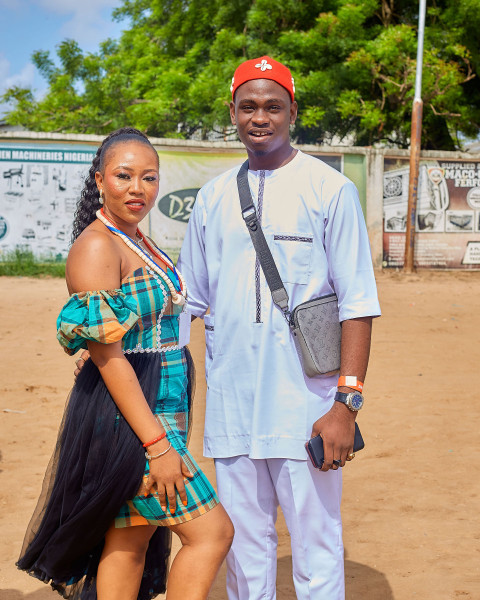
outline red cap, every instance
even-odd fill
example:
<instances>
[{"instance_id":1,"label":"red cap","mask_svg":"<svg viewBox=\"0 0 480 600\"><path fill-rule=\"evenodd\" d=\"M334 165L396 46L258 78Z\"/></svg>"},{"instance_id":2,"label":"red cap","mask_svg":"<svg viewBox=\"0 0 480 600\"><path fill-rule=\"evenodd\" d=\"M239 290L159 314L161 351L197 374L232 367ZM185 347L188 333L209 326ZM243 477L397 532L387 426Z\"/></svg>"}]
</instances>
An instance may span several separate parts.
<instances>
[{"instance_id":1,"label":"red cap","mask_svg":"<svg viewBox=\"0 0 480 600\"><path fill-rule=\"evenodd\" d=\"M266 56L263 56L259 58L246 61L239 65L236 70L232 79L231 90L233 100L236 89L244 83L251 80L258 79L269 79L274 81L281 85L289 92L292 102L294 101L294 95L295 91L294 80L289 69L285 65Z\"/></svg>"}]
</instances>

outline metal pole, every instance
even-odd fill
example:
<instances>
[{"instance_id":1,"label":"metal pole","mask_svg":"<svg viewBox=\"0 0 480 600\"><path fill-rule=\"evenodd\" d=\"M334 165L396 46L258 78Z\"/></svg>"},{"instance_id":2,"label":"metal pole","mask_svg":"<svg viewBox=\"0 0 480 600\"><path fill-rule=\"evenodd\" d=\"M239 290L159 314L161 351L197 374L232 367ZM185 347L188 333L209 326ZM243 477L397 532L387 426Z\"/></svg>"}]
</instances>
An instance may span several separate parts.
<instances>
[{"instance_id":1,"label":"metal pole","mask_svg":"<svg viewBox=\"0 0 480 600\"><path fill-rule=\"evenodd\" d=\"M414 252L416 209L418 194L419 163L420 157L423 108L423 102L421 96L424 33L425 25L426 0L420 0L419 9L419 23L417 49L416 76L415 87L415 94L412 111L410 155L409 184L407 214L405 248L404 273L412 273L414 269Z\"/></svg>"}]
</instances>

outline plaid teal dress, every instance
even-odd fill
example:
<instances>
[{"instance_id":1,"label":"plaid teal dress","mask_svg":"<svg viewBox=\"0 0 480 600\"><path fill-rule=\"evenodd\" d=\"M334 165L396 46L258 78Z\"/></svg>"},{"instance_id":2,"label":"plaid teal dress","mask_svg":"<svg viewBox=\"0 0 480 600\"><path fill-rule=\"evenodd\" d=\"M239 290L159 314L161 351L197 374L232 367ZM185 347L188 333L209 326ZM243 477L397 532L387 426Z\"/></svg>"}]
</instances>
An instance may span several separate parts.
<instances>
[{"instance_id":1,"label":"plaid teal dress","mask_svg":"<svg viewBox=\"0 0 480 600\"><path fill-rule=\"evenodd\" d=\"M57 325L58 330L57 337L68 354L73 354L82 348L87 348L88 339L106 344L122 340L122 350L126 356L143 354L145 358L154 357L161 374L154 398L148 399L154 413L167 434L167 439L182 457L193 477L184 479L189 504L184 506L178 495L174 514L167 505L167 511L162 511L157 494L139 493L132 498L126 498L115 520L115 526L119 528L138 525L172 525L188 521L207 512L219 502L212 486L195 461L186 446L189 414L187 387L187 363L185 349L178 346L179 327L178 318L182 308L173 303L166 284L148 267L138 269L124 281L119 290L76 293L71 296L59 315ZM148 478L149 468L145 460L144 481ZM122 417L118 412L117 419Z\"/></svg>"}]
</instances>

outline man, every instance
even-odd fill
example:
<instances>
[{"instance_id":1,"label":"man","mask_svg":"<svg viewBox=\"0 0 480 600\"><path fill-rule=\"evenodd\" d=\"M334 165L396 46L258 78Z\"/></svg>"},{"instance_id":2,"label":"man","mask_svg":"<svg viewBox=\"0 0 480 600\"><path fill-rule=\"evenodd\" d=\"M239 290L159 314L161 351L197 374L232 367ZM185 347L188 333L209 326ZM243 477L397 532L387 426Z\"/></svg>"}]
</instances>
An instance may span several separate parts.
<instances>
[{"instance_id":1,"label":"man","mask_svg":"<svg viewBox=\"0 0 480 600\"><path fill-rule=\"evenodd\" d=\"M205 456L214 457L219 496L235 526L235 538L227 560L227 584L229 600L275 599L277 533L274 525L280 504L291 536L294 581L298 599L339 600L344 598L343 552L340 511L341 470L352 451L356 413L347 394L362 388L368 362L372 317L380 315L366 229L356 189L348 179L319 160L295 150L289 142L289 129L297 117L294 83L289 68L266 56L242 63L233 75L230 116L247 151L249 162L248 178L258 217L290 299L290 309L308 299L336 292L342 324L341 376L310 378L304 375L290 331L280 310L275 307L241 214L236 178L238 167L210 181L199 191L178 264L187 281L190 313L204 318L207 342L207 400L204 445ZM304 443L314 435L322 435L326 459L321 472L314 469L306 455Z\"/></svg>"}]
</instances>

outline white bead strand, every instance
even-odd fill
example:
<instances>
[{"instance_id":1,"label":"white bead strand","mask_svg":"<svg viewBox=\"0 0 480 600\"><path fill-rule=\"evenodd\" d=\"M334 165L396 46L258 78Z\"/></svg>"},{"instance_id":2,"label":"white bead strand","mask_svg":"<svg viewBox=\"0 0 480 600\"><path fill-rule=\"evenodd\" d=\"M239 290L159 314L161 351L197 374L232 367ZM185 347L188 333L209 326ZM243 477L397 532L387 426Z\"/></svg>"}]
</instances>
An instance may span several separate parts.
<instances>
[{"instance_id":1,"label":"white bead strand","mask_svg":"<svg viewBox=\"0 0 480 600\"><path fill-rule=\"evenodd\" d=\"M180 284L181 290L186 290L186 283L182 275L175 267L169 256L160 250L153 240L150 240L155 248L161 253L159 254L152 247L147 239L141 231L137 227L137 233L141 241L153 255L162 260L173 271L177 274Z\"/></svg>"},{"instance_id":2,"label":"white bead strand","mask_svg":"<svg viewBox=\"0 0 480 600\"><path fill-rule=\"evenodd\" d=\"M179 305L183 305L185 302L186 290L186 284L180 272L176 271L179 277L183 293L176 290L173 283L167 273L162 269L150 258L148 254L135 244L127 234L116 228L113 230L109 220L103 215L101 209L96 212L97 218L113 233L122 239L123 242L135 253L156 273L157 273L166 284L171 294L173 303ZM137 229L143 240L144 240L144 235ZM173 270L174 267L169 258L170 265Z\"/></svg>"}]
</instances>

